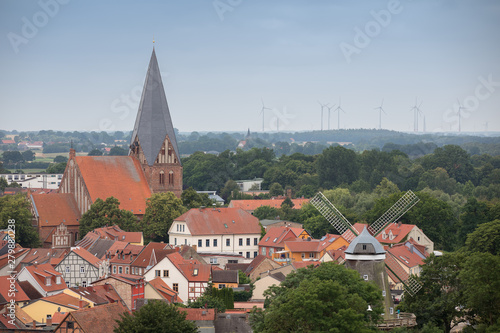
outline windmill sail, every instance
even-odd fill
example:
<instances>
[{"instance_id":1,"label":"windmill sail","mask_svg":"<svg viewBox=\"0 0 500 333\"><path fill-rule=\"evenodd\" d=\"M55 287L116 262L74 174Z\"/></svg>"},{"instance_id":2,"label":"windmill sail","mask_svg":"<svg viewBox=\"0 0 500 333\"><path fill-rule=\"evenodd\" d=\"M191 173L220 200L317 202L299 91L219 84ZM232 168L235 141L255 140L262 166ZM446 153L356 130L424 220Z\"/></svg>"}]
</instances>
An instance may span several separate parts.
<instances>
[{"instance_id":1,"label":"windmill sail","mask_svg":"<svg viewBox=\"0 0 500 333\"><path fill-rule=\"evenodd\" d=\"M419 202L419 198L410 190L409 190L388 210L378 219L368 227L368 231L374 236L376 236L386 228L390 223L395 222L417 203Z\"/></svg>"},{"instance_id":2,"label":"windmill sail","mask_svg":"<svg viewBox=\"0 0 500 333\"><path fill-rule=\"evenodd\" d=\"M391 254L386 255L385 263L386 267L403 285L405 290L409 295L413 297L422 287L422 286L419 282L415 280L413 276L409 275L401 266Z\"/></svg>"},{"instance_id":3,"label":"windmill sail","mask_svg":"<svg viewBox=\"0 0 500 333\"><path fill-rule=\"evenodd\" d=\"M319 191L310 201L310 202L333 226L337 231L345 239L350 243L359 233L334 205Z\"/></svg>"}]
</instances>

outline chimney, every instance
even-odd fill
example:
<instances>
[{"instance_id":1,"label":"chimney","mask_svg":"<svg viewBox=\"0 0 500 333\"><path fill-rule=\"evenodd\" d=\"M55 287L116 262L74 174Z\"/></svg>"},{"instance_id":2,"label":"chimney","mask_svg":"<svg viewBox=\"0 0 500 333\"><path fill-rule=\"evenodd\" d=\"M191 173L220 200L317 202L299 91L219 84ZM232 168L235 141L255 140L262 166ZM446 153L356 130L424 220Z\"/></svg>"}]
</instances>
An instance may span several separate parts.
<instances>
[{"instance_id":1,"label":"chimney","mask_svg":"<svg viewBox=\"0 0 500 333\"><path fill-rule=\"evenodd\" d=\"M84 302L80 296L79 305L79 309L83 309L84 307Z\"/></svg>"},{"instance_id":2,"label":"chimney","mask_svg":"<svg viewBox=\"0 0 500 333\"><path fill-rule=\"evenodd\" d=\"M52 316L48 314L46 317L46 325L47 327L52 326Z\"/></svg>"},{"instance_id":3,"label":"chimney","mask_svg":"<svg viewBox=\"0 0 500 333\"><path fill-rule=\"evenodd\" d=\"M398 228L400 228L402 224L402 223L400 220L398 223Z\"/></svg>"},{"instance_id":4,"label":"chimney","mask_svg":"<svg viewBox=\"0 0 500 333\"><path fill-rule=\"evenodd\" d=\"M71 159L75 157L76 156L76 152L74 148L70 148L69 159Z\"/></svg>"},{"instance_id":5,"label":"chimney","mask_svg":"<svg viewBox=\"0 0 500 333\"><path fill-rule=\"evenodd\" d=\"M36 320L33 320L32 325L33 329L36 329Z\"/></svg>"}]
</instances>

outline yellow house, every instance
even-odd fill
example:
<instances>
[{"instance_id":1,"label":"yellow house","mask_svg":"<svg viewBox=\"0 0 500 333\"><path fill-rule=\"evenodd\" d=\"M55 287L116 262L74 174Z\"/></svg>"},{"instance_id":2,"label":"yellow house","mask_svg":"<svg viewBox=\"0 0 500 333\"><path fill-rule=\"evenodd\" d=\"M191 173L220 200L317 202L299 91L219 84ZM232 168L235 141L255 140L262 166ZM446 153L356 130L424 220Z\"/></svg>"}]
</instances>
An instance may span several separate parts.
<instances>
[{"instance_id":1,"label":"yellow house","mask_svg":"<svg viewBox=\"0 0 500 333\"><path fill-rule=\"evenodd\" d=\"M76 298L65 293L59 293L59 294L38 299L31 303L22 307L22 310L35 320L40 323L45 322L47 317L48 316L52 317L55 312L69 312L77 310L81 308L86 308L91 307L89 303L83 300Z\"/></svg>"},{"instance_id":2,"label":"yellow house","mask_svg":"<svg viewBox=\"0 0 500 333\"><path fill-rule=\"evenodd\" d=\"M286 264L291 262L312 261L319 261L322 256L329 250L336 250L344 246L348 246L350 244L340 235L327 234L319 240L315 240L310 238L299 239L291 241L285 241L285 247L283 251L280 251L273 254L273 260L281 264Z\"/></svg>"},{"instance_id":3,"label":"yellow house","mask_svg":"<svg viewBox=\"0 0 500 333\"><path fill-rule=\"evenodd\" d=\"M239 284L239 272L236 270L213 270L212 273L212 284L213 288L219 289L228 288L237 288Z\"/></svg>"}]
</instances>

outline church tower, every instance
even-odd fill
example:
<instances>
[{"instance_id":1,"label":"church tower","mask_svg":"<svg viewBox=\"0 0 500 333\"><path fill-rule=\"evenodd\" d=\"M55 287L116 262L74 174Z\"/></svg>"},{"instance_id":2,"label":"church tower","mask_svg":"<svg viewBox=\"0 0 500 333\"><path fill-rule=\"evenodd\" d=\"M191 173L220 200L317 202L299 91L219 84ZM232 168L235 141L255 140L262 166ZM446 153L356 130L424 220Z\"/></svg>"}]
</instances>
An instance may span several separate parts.
<instances>
[{"instance_id":1,"label":"church tower","mask_svg":"<svg viewBox=\"0 0 500 333\"><path fill-rule=\"evenodd\" d=\"M177 197L181 196L183 184L182 175L183 177L182 167L174 130L154 48L151 57L145 81L137 116L131 140L129 155L136 157L139 161L152 192L156 193L172 191Z\"/></svg>"}]
</instances>

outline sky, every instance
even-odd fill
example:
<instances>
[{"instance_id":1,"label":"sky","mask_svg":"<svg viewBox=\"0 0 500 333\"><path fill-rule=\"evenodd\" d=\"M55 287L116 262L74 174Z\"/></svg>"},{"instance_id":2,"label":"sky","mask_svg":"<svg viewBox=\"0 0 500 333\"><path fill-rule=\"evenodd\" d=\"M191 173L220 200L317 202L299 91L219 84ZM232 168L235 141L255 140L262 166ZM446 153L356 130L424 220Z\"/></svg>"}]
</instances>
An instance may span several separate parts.
<instances>
[{"instance_id":1,"label":"sky","mask_svg":"<svg viewBox=\"0 0 500 333\"><path fill-rule=\"evenodd\" d=\"M286 132L344 128L379 128L410 132L459 132L467 132L500 131L500 2L495 0L372 0L356 1L334 0L301 1L297 0L192 0L188 1L2 0L0 6L0 129L24 131L46 130L79 131L131 131L133 127L150 57L154 44L174 126L181 132L227 131ZM418 124L415 120L414 105L419 106Z\"/></svg>"}]
</instances>

